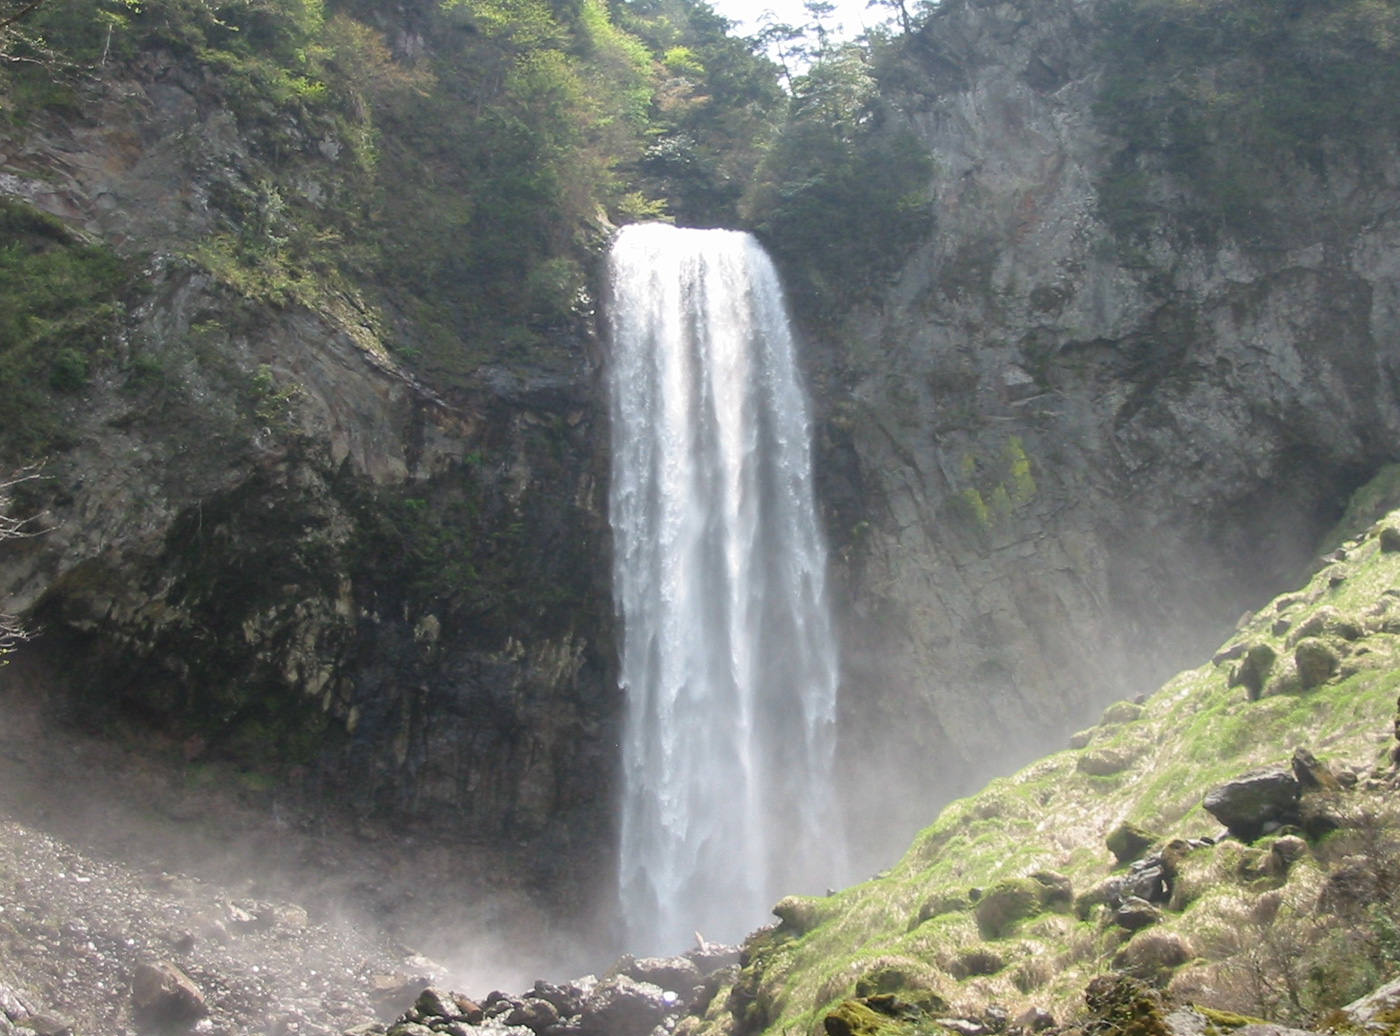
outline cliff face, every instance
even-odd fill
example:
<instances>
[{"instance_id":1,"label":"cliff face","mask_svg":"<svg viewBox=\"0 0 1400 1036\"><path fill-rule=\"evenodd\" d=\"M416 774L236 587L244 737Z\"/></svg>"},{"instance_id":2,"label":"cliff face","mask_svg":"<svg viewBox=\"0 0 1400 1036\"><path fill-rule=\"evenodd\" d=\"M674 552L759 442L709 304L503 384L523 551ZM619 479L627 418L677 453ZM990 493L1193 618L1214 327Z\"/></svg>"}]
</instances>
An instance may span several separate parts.
<instances>
[{"instance_id":1,"label":"cliff face","mask_svg":"<svg viewBox=\"0 0 1400 1036\"><path fill-rule=\"evenodd\" d=\"M1356 486L1396 454L1400 421L1400 158L1386 126L1356 150L1320 142L1321 155L1249 156L1247 141L1209 140L1206 154L1244 153L1259 180L1237 201L1175 165L1170 138L1157 148L1132 140L1107 109L1113 93L1153 75L1113 57L1109 4L947 3L933 14L886 81L902 83L896 106L937 163L929 194L936 226L874 306L825 334L818 391L828 412L818 445L845 596L846 744L855 814L871 847L918 824L929 804L1062 740L1107 701L1140 693L1223 635L1244 609L1296 576ZM883 758L914 779L916 794L890 797ZM1223 92L1231 65L1213 70Z\"/></svg>"},{"instance_id":2,"label":"cliff face","mask_svg":"<svg viewBox=\"0 0 1400 1036\"><path fill-rule=\"evenodd\" d=\"M393 817L396 826L431 817L436 836L530 845L532 869L515 877L553 893L608 887L616 711L604 491L606 426L600 421L591 342L585 335L557 343L564 360L548 373L483 367L445 399L405 372L385 350L358 295L329 296L320 307L243 291L187 256L222 224L210 197L282 176L310 197L333 196L341 141L301 139L294 163L254 152L202 75L155 53L143 74L94 84L83 118L46 117L0 147L4 192L62 218L72 232L34 221L50 248L74 247L78 235L137 257L115 300L106 343L84 361L82 378L49 397L42 477L16 487L15 511L42 514L43 535L5 545L0 577L7 604L39 633L0 674L7 688L39 687L57 709L85 726L159 729L188 758L231 757L288 782L309 808Z\"/></svg>"}]
</instances>

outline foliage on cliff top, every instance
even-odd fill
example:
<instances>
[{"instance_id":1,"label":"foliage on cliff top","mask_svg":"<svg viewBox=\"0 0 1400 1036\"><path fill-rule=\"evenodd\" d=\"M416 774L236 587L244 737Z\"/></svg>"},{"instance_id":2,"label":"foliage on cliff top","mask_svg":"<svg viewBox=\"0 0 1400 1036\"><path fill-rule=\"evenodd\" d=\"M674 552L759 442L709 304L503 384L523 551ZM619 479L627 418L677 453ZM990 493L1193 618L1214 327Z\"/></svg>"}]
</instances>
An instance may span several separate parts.
<instances>
[{"instance_id":1,"label":"foliage on cliff top","mask_svg":"<svg viewBox=\"0 0 1400 1036\"><path fill-rule=\"evenodd\" d=\"M450 385L483 361L568 370L577 360L566 351L569 334L589 315L587 272L612 223L671 214L691 222L732 221L735 201L782 101L771 66L701 0L411 0L387 20L379 5L353 0L100 0L97 12L85 0L49 0L32 13L0 69L0 114L18 134L32 121L84 120L104 82L124 78L142 82L155 67L193 96L203 118L227 111L238 123L235 152L192 156L192 172L206 191L215 223L197 244L186 243L196 261L239 292L277 305L294 302L325 311L351 301L347 326L365 325L393 350Z\"/></svg>"},{"instance_id":2,"label":"foliage on cliff top","mask_svg":"<svg viewBox=\"0 0 1400 1036\"><path fill-rule=\"evenodd\" d=\"M1400 967L1382 904L1400 889L1384 883L1400 875L1399 816L1390 800L1392 728L1400 664L1400 512L1345 547L1302 591L1281 597L1250 619L1212 663L1179 675L1140 706L1120 702L1076 744L947 807L892 870L836 894L804 901L802 929L785 923L750 938L747 966L703 1013L683 1022L682 1033L820 1033L826 1016L871 990L937 999L972 1017L999 1003L1014 1017L1029 1006L1048 1008L1062 1023L1080 1014L1086 981L1103 970L1127 970L1196 1003L1303 1022L1358 995ZM1271 849L1273 836L1251 846L1233 840L1204 844L1221 826L1200 807L1205 791L1253 767L1284 765L1295 747L1305 745L1360 777L1360 790L1313 799L1313 816L1334 818L1341 828L1330 836L1312 828L1300 856L1296 840ZM1160 922L1136 934L1119 925L1093 890L1124 871L1104 842L1125 821L1151 833L1159 850L1183 838L1172 897ZM1322 684L1306 688L1293 657L1309 639L1321 639L1339 665ZM1247 647L1267 644L1275 659L1256 700L1232 678ZM1022 886L1036 894L993 922L985 914L1002 899L1010 903ZM1075 912L1061 882L1073 885Z\"/></svg>"},{"instance_id":3,"label":"foliage on cliff top","mask_svg":"<svg viewBox=\"0 0 1400 1036\"><path fill-rule=\"evenodd\" d=\"M1400 8L1396 0L1107 0L1100 9L1101 44L1107 73L1097 112L1105 129L1123 144L1102 189L1105 212L1123 233L1142 233L1161 217L1161 200L1147 193L1147 175L1163 169L1187 192L1188 226L1201 238L1225 231L1248 241L1269 242L1299 217L1282 198L1307 172L1323 183L1333 173L1368 175L1378 154L1375 139L1393 140L1400 127Z\"/></svg>"}]
</instances>

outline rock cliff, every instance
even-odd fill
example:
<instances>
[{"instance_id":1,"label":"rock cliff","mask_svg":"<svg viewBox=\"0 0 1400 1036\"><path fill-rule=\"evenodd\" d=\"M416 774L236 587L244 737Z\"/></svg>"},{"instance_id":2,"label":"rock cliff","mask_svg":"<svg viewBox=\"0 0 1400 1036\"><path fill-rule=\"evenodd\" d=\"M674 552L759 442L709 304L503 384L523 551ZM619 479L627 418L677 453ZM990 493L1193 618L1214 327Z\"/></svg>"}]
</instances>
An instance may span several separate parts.
<instances>
[{"instance_id":1,"label":"rock cliff","mask_svg":"<svg viewBox=\"0 0 1400 1036\"><path fill-rule=\"evenodd\" d=\"M605 508L606 428L599 416L593 345L586 335L560 340L552 368L483 366L449 391L432 390L391 356L365 299L351 289L312 300L238 283L192 253L229 225L216 200L251 184L295 181L308 196L334 198L343 142L311 136L291 120L295 160L256 147L207 69L155 50L118 75L84 83L82 113L49 111L0 144L0 182L34 256L105 247L124 254L127 274L105 303L104 337L67 384L53 374L25 438L7 429L6 461L41 455L40 477L15 486L14 513L35 516L41 535L7 544L0 568L5 603L37 632L0 674L7 692L39 688L56 712L86 727L124 731L152 750L236 761L285 786L311 811L348 812L385 832L428 823L437 838L531 846L518 881L586 911L595 891L609 889L616 706Z\"/></svg>"},{"instance_id":2,"label":"rock cliff","mask_svg":"<svg viewBox=\"0 0 1400 1036\"><path fill-rule=\"evenodd\" d=\"M1176 161L1172 111L1140 134L1110 107L1125 85L1150 94L1155 50L1123 49L1120 4L971 2L942 4L883 75L900 130L913 130L936 162L928 197L935 226L876 299L839 325L812 328L822 347L817 393L825 407L820 466L845 593L845 749L855 818L871 845L918 823L935 802L1061 739L1110 699L1138 694L1227 632L1243 610L1296 577L1356 486L1397 455L1400 389L1400 161L1389 126L1377 124L1355 149L1322 136L1321 158L1286 147L1264 153L1222 133L1196 150L1254 175L1236 195ZM1222 94L1248 54L1214 59L1201 58ZM886 758L916 793L892 796ZM1262 95L1272 80L1267 56L1255 80ZM1157 113L1146 100L1134 117L1147 122ZM1197 74L1182 57L1175 78Z\"/></svg>"}]
</instances>

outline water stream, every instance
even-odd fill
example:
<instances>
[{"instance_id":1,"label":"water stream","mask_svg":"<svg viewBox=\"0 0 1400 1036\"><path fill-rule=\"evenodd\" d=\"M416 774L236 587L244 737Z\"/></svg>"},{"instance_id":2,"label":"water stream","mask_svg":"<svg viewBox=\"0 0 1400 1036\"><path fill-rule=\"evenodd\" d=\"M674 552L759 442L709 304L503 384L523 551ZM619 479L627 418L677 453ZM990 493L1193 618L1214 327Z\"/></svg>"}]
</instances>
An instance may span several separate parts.
<instances>
[{"instance_id":1,"label":"water stream","mask_svg":"<svg viewBox=\"0 0 1400 1036\"><path fill-rule=\"evenodd\" d=\"M622 624L621 679L627 702L620 857L621 892L630 949L638 953L676 953L693 943L696 931L710 941L732 941L769 920L768 909L784 893L817 891L840 874L844 862L831 785L837 679L836 648L824 590L826 556L812 498L808 407L795 366L794 344L776 271L758 243L745 233L642 224L618 234L609 261L613 468L610 505L614 539L614 596Z\"/></svg>"}]
</instances>

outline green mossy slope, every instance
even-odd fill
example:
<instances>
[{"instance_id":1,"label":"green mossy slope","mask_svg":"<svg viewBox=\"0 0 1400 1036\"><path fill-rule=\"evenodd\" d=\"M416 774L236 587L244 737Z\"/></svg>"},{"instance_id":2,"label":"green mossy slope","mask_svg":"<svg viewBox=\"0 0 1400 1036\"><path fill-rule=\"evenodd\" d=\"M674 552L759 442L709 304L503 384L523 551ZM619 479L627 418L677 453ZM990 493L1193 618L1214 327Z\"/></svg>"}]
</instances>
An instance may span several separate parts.
<instances>
[{"instance_id":1,"label":"green mossy slope","mask_svg":"<svg viewBox=\"0 0 1400 1036\"><path fill-rule=\"evenodd\" d=\"M1280 597L1246 621L1211 663L1181 674L1143 703L1119 703L1064 750L949 806L890 871L829 897L786 903L780 917L803 916L800 929L785 921L750 938L742 970L705 1010L682 1024L684 1033L934 1032L940 1015L985 1019L994 1004L1014 1018L1033 1006L1049 1011L1061 1025L1083 1014L1085 983L1105 970L1125 971L1185 1002L1305 1023L1370 988L1400 965L1387 910L1397 890L1390 760L1400 657L1400 512L1335 551L1302 591ZM1222 835L1222 824L1200 807L1210 788L1255 767L1288 767L1291 752L1307 746L1340 774L1348 790L1304 794L1302 829L1280 828L1250 845ZM1105 842L1126 823L1148 833L1172 874L1170 900L1159 905L1159 921L1135 932L1123 927L1102 902L1104 881L1128 873ZM1306 689L1295 658L1317 644L1337 659L1331 674ZM1271 647L1275 661L1251 681L1242 658L1267 658ZM1113 841L1118 852L1133 858L1133 840L1121 832ZM892 993L901 1002L878 1004L875 996Z\"/></svg>"}]
</instances>

